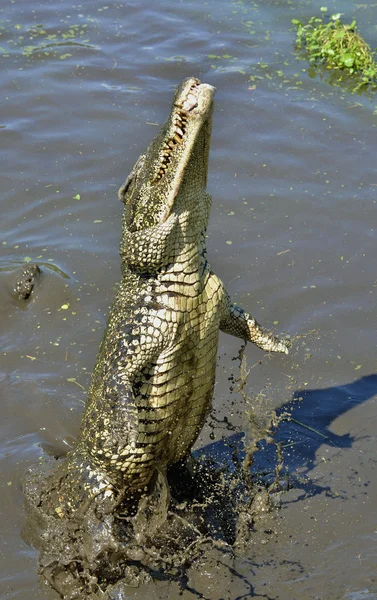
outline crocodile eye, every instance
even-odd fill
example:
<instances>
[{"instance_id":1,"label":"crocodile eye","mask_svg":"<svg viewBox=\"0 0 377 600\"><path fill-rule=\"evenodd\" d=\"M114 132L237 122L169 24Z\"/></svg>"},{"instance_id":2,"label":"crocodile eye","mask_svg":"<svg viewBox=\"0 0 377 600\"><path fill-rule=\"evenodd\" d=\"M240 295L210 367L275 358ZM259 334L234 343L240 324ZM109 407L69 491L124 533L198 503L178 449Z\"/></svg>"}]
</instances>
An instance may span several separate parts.
<instances>
[{"instance_id":1,"label":"crocodile eye","mask_svg":"<svg viewBox=\"0 0 377 600\"><path fill-rule=\"evenodd\" d=\"M133 173L134 172L130 173L125 182L121 187L119 190L118 194L119 200L125 202L125 198L129 189L131 186L134 179Z\"/></svg>"},{"instance_id":2,"label":"crocodile eye","mask_svg":"<svg viewBox=\"0 0 377 600\"><path fill-rule=\"evenodd\" d=\"M131 172L128 176L124 184L120 188L118 192L118 197L121 202L127 203L126 196L131 192L133 187L137 184L138 177L144 165L145 161L145 155L141 155Z\"/></svg>"}]
</instances>

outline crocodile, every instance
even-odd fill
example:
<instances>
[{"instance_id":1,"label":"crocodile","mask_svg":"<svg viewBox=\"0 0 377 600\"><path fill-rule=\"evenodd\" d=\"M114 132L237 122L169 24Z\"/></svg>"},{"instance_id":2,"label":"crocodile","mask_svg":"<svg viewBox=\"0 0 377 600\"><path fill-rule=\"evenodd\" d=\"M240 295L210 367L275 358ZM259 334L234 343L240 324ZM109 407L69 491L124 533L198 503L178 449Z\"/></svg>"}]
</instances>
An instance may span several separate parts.
<instances>
[{"instance_id":1,"label":"crocodile","mask_svg":"<svg viewBox=\"0 0 377 600\"><path fill-rule=\"evenodd\" d=\"M126 499L136 500L150 493L158 476L165 476L168 467L185 459L196 440L210 410L214 387L219 330L251 342L266 351L288 353L289 340L277 338L240 307L232 303L221 281L211 269L206 252L206 232L212 199L206 190L214 94L216 88L189 77L176 88L170 117L145 152L140 156L119 192L119 198L124 204L120 250L122 275L95 366L76 446L56 468L48 481L39 503L47 513L64 518L83 513L94 504L97 516L109 514Z\"/></svg>"}]
</instances>

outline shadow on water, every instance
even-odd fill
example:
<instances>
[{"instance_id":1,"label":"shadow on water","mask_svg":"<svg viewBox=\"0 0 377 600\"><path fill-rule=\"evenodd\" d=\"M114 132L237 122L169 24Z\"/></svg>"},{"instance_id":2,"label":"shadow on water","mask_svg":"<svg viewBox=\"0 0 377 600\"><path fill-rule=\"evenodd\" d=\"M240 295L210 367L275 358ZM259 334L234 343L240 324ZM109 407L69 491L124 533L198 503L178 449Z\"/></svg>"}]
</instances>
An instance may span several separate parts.
<instances>
[{"instance_id":1,"label":"shadow on water","mask_svg":"<svg viewBox=\"0 0 377 600\"><path fill-rule=\"evenodd\" d=\"M349 433L341 435L333 432L330 428L336 419L356 406L368 401L377 393L377 374L370 374L349 383L321 389L298 390L293 394L292 401L285 406L279 409L278 414L285 411L291 414L290 421L283 421L280 426L277 439L287 445L292 444L289 459L289 465L292 470L304 466L306 475L313 469L316 463L316 452L323 443L340 449L351 448L357 438Z\"/></svg>"},{"instance_id":2,"label":"shadow on water","mask_svg":"<svg viewBox=\"0 0 377 600\"><path fill-rule=\"evenodd\" d=\"M317 463L316 453L323 444L339 449L351 448L356 441L362 439L349 433L339 434L332 431L331 427L337 418L359 405L366 402L377 394L377 374L370 374L362 377L352 382L321 389L300 389L294 392L290 401L281 406L276 412L279 425L273 437L273 443L267 443L265 439L258 442L259 451L255 455L252 471L257 482L260 474L264 475L267 482L273 475L274 465L277 461L277 445L281 448L284 467L280 475L289 477L289 486L302 489L307 497L323 493L332 496L331 488L319 485L310 479L310 473ZM195 457L214 461L217 467L226 465L228 469L235 470L246 456L250 434L240 431L224 439L210 444L193 453Z\"/></svg>"}]
</instances>

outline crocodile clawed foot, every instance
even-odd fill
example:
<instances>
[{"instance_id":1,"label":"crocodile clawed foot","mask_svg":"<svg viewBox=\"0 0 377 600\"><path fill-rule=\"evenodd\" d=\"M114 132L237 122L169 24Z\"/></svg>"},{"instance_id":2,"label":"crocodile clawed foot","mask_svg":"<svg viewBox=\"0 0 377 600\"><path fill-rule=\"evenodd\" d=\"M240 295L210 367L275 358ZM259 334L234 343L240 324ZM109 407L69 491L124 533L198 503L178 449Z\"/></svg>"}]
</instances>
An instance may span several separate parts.
<instances>
[{"instance_id":1,"label":"crocodile clawed foot","mask_svg":"<svg viewBox=\"0 0 377 600\"><path fill-rule=\"evenodd\" d=\"M276 352L278 352L288 354L292 346L292 342L291 338L287 335L286 337L276 338L275 339L273 347L272 346L271 351Z\"/></svg>"}]
</instances>

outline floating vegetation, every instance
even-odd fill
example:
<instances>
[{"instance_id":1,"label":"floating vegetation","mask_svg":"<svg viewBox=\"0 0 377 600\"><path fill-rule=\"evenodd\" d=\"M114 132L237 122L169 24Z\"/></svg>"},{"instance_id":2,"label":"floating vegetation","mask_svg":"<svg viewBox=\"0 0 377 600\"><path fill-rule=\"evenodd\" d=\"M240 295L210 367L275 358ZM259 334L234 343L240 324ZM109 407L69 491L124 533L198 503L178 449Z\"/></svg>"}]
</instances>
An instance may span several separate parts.
<instances>
[{"instance_id":1,"label":"floating vegetation","mask_svg":"<svg viewBox=\"0 0 377 600\"><path fill-rule=\"evenodd\" d=\"M351 82L351 91L355 92L362 89L377 89L377 64L375 58L376 54L357 32L356 19L349 24L344 24L340 19L341 13L333 14L327 22L325 21L327 8L322 7L323 18L311 17L306 25L295 19L291 20L297 30L296 44L297 50L305 50L305 56L313 67L321 67L337 70L339 74L338 81L346 79Z\"/></svg>"},{"instance_id":2,"label":"floating vegetation","mask_svg":"<svg viewBox=\"0 0 377 600\"><path fill-rule=\"evenodd\" d=\"M66 50L71 50L76 47L95 48L90 42L86 23L80 24L72 24L63 30L50 29L41 24L26 26L18 24L12 26L10 22L7 28L3 23L0 27L0 37L8 37L8 44L0 46L0 55L6 58L14 53L14 48L21 52L24 57L28 58L36 56L58 58L62 60L67 59L73 55ZM13 27L15 32L11 35Z\"/></svg>"}]
</instances>

